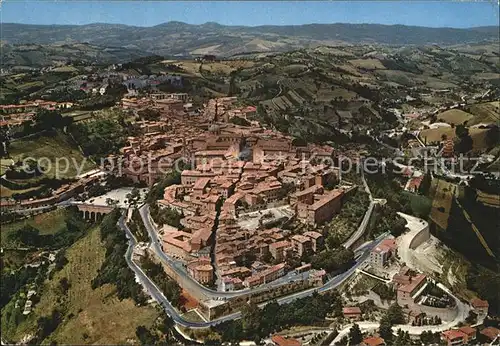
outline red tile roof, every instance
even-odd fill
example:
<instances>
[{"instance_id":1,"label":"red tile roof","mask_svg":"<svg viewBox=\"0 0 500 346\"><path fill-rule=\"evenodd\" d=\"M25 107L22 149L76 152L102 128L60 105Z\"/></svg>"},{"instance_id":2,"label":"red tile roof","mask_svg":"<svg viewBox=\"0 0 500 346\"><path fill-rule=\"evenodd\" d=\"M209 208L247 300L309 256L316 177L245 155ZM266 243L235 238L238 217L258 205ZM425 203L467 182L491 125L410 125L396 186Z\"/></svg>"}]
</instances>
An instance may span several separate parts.
<instances>
[{"instance_id":1,"label":"red tile roof","mask_svg":"<svg viewBox=\"0 0 500 346\"><path fill-rule=\"evenodd\" d=\"M496 338L500 336L500 329L493 327L488 327L484 329L480 332L480 333L485 336L489 339L493 341Z\"/></svg>"},{"instance_id":2,"label":"red tile roof","mask_svg":"<svg viewBox=\"0 0 500 346\"><path fill-rule=\"evenodd\" d=\"M376 337L372 336L372 337L365 338L362 343L368 346L377 346L384 345L385 343L384 339L380 337Z\"/></svg>"},{"instance_id":3,"label":"red tile roof","mask_svg":"<svg viewBox=\"0 0 500 346\"><path fill-rule=\"evenodd\" d=\"M287 338L287 339L280 335L273 335L271 339L276 345L281 346L301 346L301 345L300 341L296 340L297 339Z\"/></svg>"},{"instance_id":4,"label":"red tile roof","mask_svg":"<svg viewBox=\"0 0 500 346\"><path fill-rule=\"evenodd\" d=\"M414 292L414 291L426 278L426 276L422 274L420 274L412 278L412 281L408 284L398 288L399 291L410 293L410 294Z\"/></svg>"},{"instance_id":5,"label":"red tile roof","mask_svg":"<svg viewBox=\"0 0 500 346\"><path fill-rule=\"evenodd\" d=\"M462 339L466 337L466 334L459 330L449 330L445 331L441 334L448 340L453 340L461 338Z\"/></svg>"},{"instance_id":6,"label":"red tile roof","mask_svg":"<svg viewBox=\"0 0 500 346\"><path fill-rule=\"evenodd\" d=\"M476 333L476 329L469 326L466 326L459 328L459 330L468 335L472 335Z\"/></svg>"},{"instance_id":7,"label":"red tile roof","mask_svg":"<svg viewBox=\"0 0 500 346\"><path fill-rule=\"evenodd\" d=\"M488 308L489 306L489 305L488 301L475 298L475 299L472 300L471 303L474 308Z\"/></svg>"},{"instance_id":8,"label":"red tile roof","mask_svg":"<svg viewBox=\"0 0 500 346\"><path fill-rule=\"evenodd\" d=\"M290 243L288 241L284 240L282 241L276 242L271 244L270 247L277 248L277 249L280 248L286 247L290 246Z\"/></svg>"},{"instance_id":9,"label":"red tile roof","mask_svg":"<svg viewBox=\"0 0 500 346\"><path fill-rule=\"evenodd\" d=\"M361 309L358 307L344 307L343 310L343 314L361 314Z\"/></svg>"}]
</instances>

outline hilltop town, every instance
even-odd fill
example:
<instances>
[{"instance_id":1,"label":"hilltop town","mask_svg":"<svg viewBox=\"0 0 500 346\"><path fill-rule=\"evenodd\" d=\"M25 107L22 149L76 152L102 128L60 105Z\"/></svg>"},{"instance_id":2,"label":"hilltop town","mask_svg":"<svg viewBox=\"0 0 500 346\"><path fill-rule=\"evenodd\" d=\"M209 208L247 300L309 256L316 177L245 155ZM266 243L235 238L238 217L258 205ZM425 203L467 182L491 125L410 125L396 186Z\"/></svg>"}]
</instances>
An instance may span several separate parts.
<instances>
[{"instance_id":1,"label":"hilltop town","mask_svg":"<svg viewBox=\"0 0 500 346\"><path fill-rule=\"evenodd\" d=\"M498 300L498 211L499 206L498 57L487 43L480 46L437 47L327 46L269 55L226 58L204 53L194 59L166 60L156 55L112 64L57 62L51 66L23 68L12 66L2 71L3 85L8 87L0 105L2 250L2 342L83 344L87 343L196 344L338 345L436 345L494 344L500 340Z\"/></svg>"}]
</instances>

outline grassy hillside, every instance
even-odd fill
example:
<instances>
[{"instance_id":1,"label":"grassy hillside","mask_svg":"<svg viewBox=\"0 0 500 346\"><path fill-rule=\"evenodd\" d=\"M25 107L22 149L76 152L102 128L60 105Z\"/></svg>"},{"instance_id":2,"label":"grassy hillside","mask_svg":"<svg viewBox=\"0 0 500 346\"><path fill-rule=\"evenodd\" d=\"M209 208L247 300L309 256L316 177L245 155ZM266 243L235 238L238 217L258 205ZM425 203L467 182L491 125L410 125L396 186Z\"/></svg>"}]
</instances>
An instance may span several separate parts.
<instances>
[{"instance_id":1,"label":"grassy hillside","mask_svg":"<svg viewBox=\"0 0 500 346\"><path fill-rule=\"evenodd\" d=\"M24 66L37 67L60 65L75 61L87 64L95 63L102 64L108 64L126 61L149 55L149 53L136 49L132 49L121 47L102 47L94 45L78 43L52 44L30 44L34 41L30 41L20 45L3 45L1 56L5 67L20 67ZM70 73L78 71L73 67L62 66L53 70L54 73Z\"/></svg>"},{"instance_id":2,"label":"grassy hillside","mask_svg":"<svg viewBox=\"0 0 500 346\"><path fill-rule=\"evenodd\" d=\"M436 116L438 122L443 122L447 123L451 125L458 125L462 124L467 121L471 120L474 116L473 115L458 109L453 109L440 113Z\"/></svg>"},{"instance_id":3,"label":"grassy hillside","mask_svg":"<svg viewBox=\"0 0 500 346\"><path fill-rule=\"evenodd\" d=\"M70 46L69 53L76 49L72 46L77 42L89 42L93 45L109 47L132 47L162 55L189 54L204 54L227 55L254 52L273 52L312 47L327 43L334 44L343 42L360 43L376 43L409 45L440 44L447 45L473 42L498 40L498 27L485 27L480 30L473 28L468 29L432 28L398 25L394 26L370 24L313 24L293 26L258 26L254 27L236 26L226 26L215 23L207 23L199 25L192 25L181 22L168 22L151 27L141 27L111 24L67 25L52 26L6 23L2 24L2 39L13 44L33 43L42 44L57 44L62 47ZM115 51L121 48L110 48Z\"/></svg>"},{"instance_id":4,"label":"grassy hillside","mask_svg":"<svg viewBox=\"0 0 500 346\"><path fill-rule=\"evenodd\" d=\"M471 125L486 123L486 124L491 123L498 123L500 120L500 101L493 101L495 102L490 102L474 104L469 106L467 111L475 116L474 118L467 123Z\"/></svg>"},{"instance_id":5,"label":"grassy hillside","mask_svg":"<svg viewBox=\"0 0 500 346\"><path fill-rule=\"evenodd\" d=\"M39 230L41 235L48 234L53 234L61 230L65 227L65 219L67 214L64 209L56 209L56 210L41 214L37 215L32 218L8 224L2 224L0 233L1 237L1 246L9 246L8 236L12 233L26 225L31 226Z\"/></svg>"},{"instance_id":6,"label":"grassy hillside","mask_svg":"<svg viewBox=\"0 0 500 346\"><path fill-rule=\"evenodd\" d=\"M2 317L2 331L8 339L19 340L28 334L32 334L38 318L42 316L46 316L57 307L63 312L63 318L61 323L57 328L44 342L54 341L60 344L123 344L131 341L136 342L135 333L137 325L151 326L158 316L158 312L151 306L137 307L131 299L119 301L115 294L115 288L111 285L105 285L94 290L91 287L91 281L96 275L104 260L105 250L101 242L98 229L93 229L90 233L73 245L66 253L69 263L49 280L45 281L40 301L25 321L15 329L9 328ZM62 288L60 283L63 278L67 278L69 282L69 287L67 291Z\"/></svg>"},{"instance_id":7,"label":"grassy hillside","mask_svg":"<svg viewBox=\"0 0 500 346\"><path fill-rule=\"evenodd\" d=\"M11 157L15 161L31 157L41 161L42 166L46 161L46 168L52 168L45 174L50 177L54 177L56 173L56 164L59 158L60 178L66 177L71 178L76 176L80 167L82 167L81 174L95 168L94 164L83 156L74 142L66 134L58 133L54 136L47 136L33 137L12 142L8 150ZM64 158L69 160L69 167L65 163Z\"/></svg>"},{"instance_id":8,"label":"grassy hillside","mask_svg":"<svg viewBox=\"0 0 500 346\"><path fill-rule=\"evenodd\" d=\"M426 143L441 142L441 135L446 135L448 139L453 139L457 138L455 128L445 127L441 127L439 128L422 130L419 136L422 140L428 142ZM469 129L470 135L473 141L473 150L480 150L488 148L485 140L488 130L486 129L474 128Z\"/></svg>"}]
</instances>

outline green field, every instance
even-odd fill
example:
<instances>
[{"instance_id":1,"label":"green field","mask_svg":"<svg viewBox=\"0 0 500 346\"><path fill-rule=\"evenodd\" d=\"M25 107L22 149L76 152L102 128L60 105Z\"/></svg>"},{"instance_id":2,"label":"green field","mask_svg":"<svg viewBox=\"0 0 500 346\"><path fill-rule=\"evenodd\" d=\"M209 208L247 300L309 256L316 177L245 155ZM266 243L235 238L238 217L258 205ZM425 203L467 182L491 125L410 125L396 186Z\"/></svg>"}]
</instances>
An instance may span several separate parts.
<instances>
[{"instance_id":1,"label":"green field","mask_svg":"<svg viewBox=\"0 0 500 346\"><path fill-rule=\"evenodd\" d=\"M442 139L442 135L446 135L448 139L452 139L452 140L456 138L456 129L449 127L441 127L437 128L431 129L426 129L420 132L419 137L428 144L435 142L440 142ZM487 148L488 146L485 140L486 139L487 129L475 128L470 128L469 131L471 137L473 141L473 150L481 150Z\"/></svg>"},{"instance_id":2,"label":"green field","mask_svg":"<svg viewBox=\"0 0 500 346\"><path fill-rule=\"evenodd\" d=\"M32 81L34 82L30 82L23 84L19 85L17 88L21 91L25 91L36 88L40 88L44 86L44 82L42 81Z\"/></svg>"},{"instance_id":3,"label":"green field","mask_svg":"<svg viewBox=\"0 0 500 346\"><path fill-rule=\"evenodd\" d=\"M437 115L436 117L438 122L443 122L447 123L451 125L458 125L470 120L474 117L473 115L458 109L451 109Z\"/></svg>"},{"instance_id":4,"label":"green field","mask_svg":"<svg viewBox=\"0 0 500 346\"><path fill-rule=\"evenodd\" d=\"M361 68L369 70L384 69L386 69L378 59L355 59L349 61L352 65L358 68Z\"/></svg>"},{"instance_id":5,"label":"green field","mask_svg":"<svg viewBox=\"0 0 500 346\"><path fill-rule=\"evenodd\" d=\"M468 112L474 115L474 118L467 124L471 125L483 123L498 123L500 120L500 101L495 101L493 102L489 102L470 105L468 108Z\"/></svg>"},{"instance_id":6,"label":"green field","mask_svg":"<svg viewBox=\"0 0 500 346\"><path fill-rule=\"evenodd\" d=\"M22 193L23 193L36 190L40 187L38 186L25 189L17 190L12 190L2 185L0 185L0 196L3 198L8 198L12 197L13 194Z\"/></svg>"},{"instance_id":7,"label":"green field","mask_svg":"<svg viewBox=\"0 0 500 346\"><path fill-rule=\"evenodd\" d=\"M50 177L55 177L56 173L56 166L59 165L59 178L70 178L74 177L79 173L84 173L96 167L90 160L85 158L70 138L63 134L59 133L55 136L51 137L44 136L37 138L30 138L16 141L10 144L9 151L10 155L15 161L24 159L30 157L37 159L41 165L50 170L45 174ZM65 157L68 161L70 165L66 165ZM77 171L81 168L80 172Z\"/></svg>"},{"instance_id":8,"label":"green field","mask_svg":"<svg viewBox=\"0 0 500 346\"><path fill-rule=\"evenodd\" d=\"M126 299L121 301L117 298L114 285L106 285L93 290L91 286L91 281L96 275L105 257L105 249L100 239L99 229L96 228L74 244L66 253L69 263L51 279L45 281L39 303L34 308L30 315L16 327L8 324L5 318L4 310L13 308L11 301L2 311L2 333L7 339L19 340L25 335L33 333L38 318L49 315L56 307L63 310L63 320L57 328L43 343L54 341L60 344L124 344L130 342L137 343L135 333L137 326L143 325L148 328L152 325L159 314L157 310L151 306L137 307L132 299ZM60 283L61 278L67 278L69 282L69 288L66 293L61 292Z\"/></svg>"},{"instance_id":9,"label":"green field","mask_svg":"<svg viewBox=\"0 0 500 346\"><path fill-rule=\"evenodd\" d=\"M52 69L52 72L61 73L66 73L75 72L79 72L77 71L79 70L72 66L61 66L63 67L59 67Z\"/></svg>"},{"instance_id":10,"label":"green field","mask_svg":"<svg viewBox=\"0 0 500 346\"><path fill-rule=\"evenodd\" d=\"M14 161L11 159L0 159L0 175L3 175L7 169L8 169L10 165L14 164Z\"/></svg>"},{"instance_id":11,"label":"green field","mask_svg":"<svg viewBox=\"0 0 500 346\"><path fill-rule=\"evenodd\" d=\"M197 322L202 322L204 321L196 311L192 310L190 310L182 315L183 318L188 321Z\"/></svg>"}]
</instances>

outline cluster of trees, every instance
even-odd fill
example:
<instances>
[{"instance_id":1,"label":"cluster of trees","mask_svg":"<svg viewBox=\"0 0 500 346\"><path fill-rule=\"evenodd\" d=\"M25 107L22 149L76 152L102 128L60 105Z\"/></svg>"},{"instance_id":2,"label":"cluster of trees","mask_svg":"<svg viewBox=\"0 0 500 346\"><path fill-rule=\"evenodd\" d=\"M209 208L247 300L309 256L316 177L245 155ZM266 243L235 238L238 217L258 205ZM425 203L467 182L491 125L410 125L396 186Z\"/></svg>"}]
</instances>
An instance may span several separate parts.
<instances>
[{"instance_id":1,"label":"cluster of trees","mask_svg":"<svg viewBox=\"0 0 500 346\"><path fill-rule=\"evenodd\" d=\"M159 119L161 115L159 111L152 109L148 108L143 110L138 111L138 115L141 119L151 121L159 120Z\"/></svg>"},{"instance_id":2,"label":"cluster of trees","mask_svg":"<svg viewBox=\"0 0 500 346\"><path fill-rule=\"evenodd\" d=\"M419 319L416 319L418 320L412 322L412 326L432 325L440 325L442 322L441 318L437 316L432 316Z\"/></svg>"},{"instance_id":3,"label":"cluster of trees","mask_svg":"<svg viewBox=\"0 0 500 346\"><path fill-rule=\"evenodd\" d=\"M435 297L442 298L448 297L448 295L440 288L432 281L428 283L423 293L424 294L426 294L431 295Z\"/></svg>"},{"instance_id":4,"label":"cluster of trees","mask_svg":"<svg viewBox=\"0 0 500 346\"><path fill-rule=\"evenodd\" d=\"M127 87L121 83L117 82L110 82L106 89L104 94L93 95L80 101L80 109L85 110L97 110L105 108L114 106L127 92Z\"/></svg>"},{"instance_id":5,"label":"cluster of trees","mask_svg":"<svg viewBox=\"0 0 500 346\"><path fill-rule=\"evenodd\" d=\"M22 123L22 130L15 136L20 137L30 135L43 131L51 131L59 129L62 129L67 126L71 125L73 119L70 117L66 117L62 116L60 112L56 110L52 111L44 109L38 110L33 119L33 121L27 120Z\"/></svg>"},{"instance_id":6,"label":"cluster of trees","mask_svg":"<svg viewBox=\"0 0 500 346\"><path fill-rule=\"evenodd\" d=\"M22 287L33 280L36 276L38 269L30 267L22 267L15 271L7 272L2 271L0 286L2 294L0 296L0 308L4 309L3 308L10 300L15 293Z\"/></svg>"},{"instance_id":7,"label":"cluster of trees","mask_svg":"<svg viewBox=\"0 0 500 346\"><path fill-rule=\"evenodd\" d=\"M2 294L0 299L2 312L2 332L9 335L11 331L15 331L18 325L25 320L26 316L22 314L22 308L27 300L27 297L23 294L28 286L43 287L43 282L46 280L49 263L45 262L36 268L27 267L29 268L22 267L10 272L2 271L0 286ZM30 298L34 307L40 301L40 290L38 293Z\"/></svg>"},{"instance_id":8,"label":"cluster of trees","mask_svg":"<svg viewBox=\"0 0 500 346\"><path fill-rule=\"evenodd\" d=\"M396 299L396 292L395 288L384 283L379 283L372 288L372 291L379 295L382 300L387 300L387 301Z\"/></svg>"},{"instance_id":9,"label":"cluster of trees","mask_svg":"<svg viewBox=\"0 0 500 346\"><path fill-rule=\"evenodd\" d=\"M466 125L457 125L455 128L455 132L457 136L457 141L455 144L454 149L456 153L460 154L464 154L468 152L473 149L473 141L469 133L469 129L464 126Z\"/></svg>"},{"instance_id":10,"label":"cluster of trees","mask_svg":"<svg viewBox=\"0 0 500 346\"><path fill-rule=\"evenodd\" d=\"M139 210L135 207L132 213L131 219L128 224L128 226L131 231L139 242L147 242L149 241L149 237L148 233L143 224L141 216Z\"/></svg>"},{"instance_id":11,"label":"cluster of trees","mask_svg":"<svg viewBox=\"0 0 500 346\"><path fill-rule=\"evenodd\" d=\"M397 303L393 303L389 308L385 314L380 321L379 332L380 336L385 340L386 344L392 344L393 340L393 333L392 329L393 325L397 324L401 324L405 323L405 319L404 314L401 307Z\"/></svg>"},{"instance_id":12,"label":"cluster of trees","mask_svg":"<svg viewBox=\"0 0 500 346\"><path fill-rule=\"evenodd\" d=\"M30 341L34 344L41 344L44 339L54 332L63 320L64 316L63 312L56 308L51 313L49 316L43 316L37 319L37 331L35 337Z\"/></svg>"},{"instance_id":13,"label":"cluster of trees","mask_svg":"<svg viewBox=\"0 0 500 346\"><path fill-rule=\"evenodd\" d=\"M37 112L34 118L35 122L33 127L35 132L47 130L58 129L62 129L66 126L68 126L73 122L71 117L63 117L59 111L51 111L43 109Z\"/></svg>"},{"instance_id":14,"label":"cluster of trees","mask_svg":"<svg viewBox=\"0 0 500 346\"><path fill-rule=\"evenodd\" d=\"M180 184L181 180L181 175L179 171L174 170L153 186L149 191L146 197L146 202L149 204L154 204L158 200L163 198L164 190L167 187L171 185ZM180 170L183 168L181 166Z\"/></svg>"},{"instance_id":15,"label":"cluster of trees","mask_svg":"<svg viewBox=\"0 0 500 346\"><path fill-rule=\"evenodd\" d=\"M27 189L41 185L44 185L51 189L56 189L62 186L71 182L71 179L58 179L54 178L46 177L35 179L31 179L29 174L25 174L24 171L13 173L12 169L16 170L16 167L10 167L5 176L6 179L0 176L0 184L12 190L23 190ZM26 168L33 171L39 169L43 172L43 167L38 167L37 161L30 160ZM16 182L7 179L14 179L18 181L14 181ZM18 180L27 180L22 182Z\"/></svg>"},{"instance_id":16,"label":"cluster of trees","mask_svg":"<svg viewBox=\"0 0 500 346\"><path fill-rule=\"evenodd\" d=\"M115 189L134 185L132 180L124 176L116 176L113 174L108 174L105 179L105 184L94 184L88 187L83 193L79 194L76 198L77 200L82 201L93 197L100 196L110 191ZM115 199L112 203L107 200L107 204L111 206L117 203Z\"/></svg>"},{"instance_id":17,"label":"cluster of trees","mask_svg":"<svg viewBox=\"0 0 500 346\"><path fill-rule=\"evenodd\" d=\"M327 314L333 311L336 315L341 315L342 303L339 295L335 292L331 292L324 295L320 295L316 293L309 297L298 299L288 304L280 305L275 301L269 302L263 309L259 309L255 303L251 303L242 310L242 319L228 322L222 323L213 328L222 335L222 342L238 342L244 339L258 341L266 337L270 334L275 333L283 329L296 325L311 325L323 321Z\"/></svg>"},{"instance_id":18,"label":"cluster of trees","mask_svg":"<svg viewBox=\"0 0 500 346\"><path fill-rule=\"evenodd\" d=\"M118 100L117 99L116 97L112 95L108 95L104 94L105 95L100 95L91 97L80 101L80 105L79 108L83 110L90 110L88 111L99 110L105 108L114 106Z\"/></svg>"},{"instance_id":19,"label":"cluster of trees","mask_svg":"<svg viewBox=\"0 0 500 346\"><path fill-rule=\"evenodd\" d=\"M40 178L30 179L29 176L34 176L21 170L21 172L8 170L6 173L5 177L10 177L10 179L15 179L19 181L8 180L0 177L0 183L4 186L14 191L25 190L29 191L18 192L14 192L11 197L16 200L22 200L32 198L43 198L51 196L52 191L67 183L71 182L71 179L59 179L46 177ZM36 168L38 169L43 172L44 168ZM37 187L34 189L29 189L32 187ZM18 180L26 180L22 182Z\"/></svg>"},{"instance_id":20,"label":"cluster of trees","mask_svg":"<svg viewBox=\"0 0 500 346\"><path fill-rule=\"evenodd\" d=\"M432 331L423 331L420 336L420 339L423 345L441 345L446 344L442 341L441 337L441 333L437 332L433 333Z\"/></svg>"},{"instance_id":21,"label":"cluster of trees","mask_svg":"<svg viewBox=\"0 0 500 346\"><path fill-rule=\"evenodd\" d=\"M334 339L338 336L338 332L339 331L335 330L330 333L321 341L320 345L323 346L327 346L332 344ZM313 339L314 341L314 338Z\"/></svg>"},{"instance_id":22,"label":"cluster of trees","mask_svg":"<svg viewBox=\"0 0 500 346\"><path fill-rule=\"evenodd\" d=\"M339 214L326 226L328 230L328 235L326 239L326 243L330 249L340 246L352 232L354 232L359 225L369 205L369 195L363 191L359 190L345 202ZM338 229L342 227L348 227L348 232L342 232L346 234L340 235Z\"/></svg>"},{"instance_id":23,"label":"cluster of trees","mask_svg":"<svg viewBox=\"0 0 500 346\"><path fill-rule=\"evenodd\" d=\"M119 149L125 145L127 136L135 135L132 127L109 118L102 118L91 122L85 123L78 123L70 125L70 131L74 138L80 145L85 155L94 157L95 160L113 153L117 153Z\"/></svg>"},{"instance_id":24,"label":"cluster of trees","mask_svg":"<svg viewBox=\"0 0 500 346\"><path fill-rule=\"evenodd\" d=\"M182 82L180 83L173 83L169 80L165 81L155 87L160 91L170 93L183 92L188 93L192 93L197 90L196 85L196 83L192 83L188 78L182 78Z\"/></svg>"},{"instance_id":25,"label":"cluster of trees","mask_svg":"<svg viewBox=\"0 0 500 346\"><path fill-rule=\"evenodd\" d=\"M65 248L71 245L83 236L86 232L89 226L79 217L76 211L73 211L68 213L64 228L53 234L40 234L39 230L29 225L25 225L14 232L9 233L7 237L9 242L16 243L28 247L55 249Z\"/></svg>"},{"instance_id":26,"label":"cluster of trees","mask_svg":"<svg viewBox=\"0 0 500 346\"><path fill-rule=\"evenodd\" d=\"M73 102L84 99L88 96L86 94L83 90L77 89L77 90L69 88L60 88L62 89L55 90L53 91L49 94L43 97L45 99L50 101L59 102Z\"/></svg>"},{"instance_id":27,"label":"cluster of trees","mask_svg":"<svg viewBox=\"0 0 500 346\"><path fill-rule=\"evenodd\" d=\"M321 252L313 256L311 263L313 268L318 269L325 269L328 273L336 272L334 273L344 272L352 266L354 259L354 253L351 249L346 249L342 246L332 249L328 249Z\"/></svg>"},{"instance_id":28,"label":"cluster of trees","mask_svg":"<svg viewBox=\"0 0 500 346\"><path fill-rule=\"evenodd\" d=\"M125 254L128 247L127 240L124 232L122 232L116 224L120 218L120 211L117 208L105 216L100 226L100 237L106 249L105 259L100 268L97 275L92 281L92 288L94 289L105 284L114 284L117 288L117 295L119 299L132 298L137 304L144 304L147 300L142 291L142 287L135 281L135 275L126 263Z\"/></svg>"},{"instance_id":29,"label":"cluster of trees","mask_svg":"<svg viewBox=\"0 0 500 346\"><path fill-rule=\"evenodd\" d=\"M407 214L413 215L420 218L427 219L431 208L431 204L428 199L423 196L418 196L405 192L399 181L398 182L399 177L390 169L391 165L388 163L385 174L381 171L369 174L364 174L372 194L378 198L383 198L387 200L386 206L394 211L389 212L393 214L397 211L401 211Z\"/></svg>"},{"instance_id":30,"label":"cluster of trees","mask_svg":"<svg viewBox=\"0 0 500 346\"><path fill-rule=\"evenodd\" d=\"M404 332L400 329L398 329L396 337L392 345L395 346L404 346L411 345L411 340L408 331Z\"/></svg>"},{"instance_id":31,"label":"cluster of trees","mask_svg":"<svg viewBox=\"0 0 500 346\"><path fill-rule=\"evenodd\" d=\"M243 118L236 116L235 116L231 118L230 117L229 122L240 126L244 126L247 127L251 125L250 122Z\"/></svg>"},{"instance_id":32,"label":"cluster of trees","mask_svg":"<svg viewBox=\"0 0 500 346\"><path fill-rule=\"evenodd\" d=\"M141 267L149 278L156 283L157 286L161 289L165 296L170 302L173 305L182 310L184 301L181 294L182 292L180 287L175 280L172 280L166 273L163 268L161 264L154 263L147 253L141 260Z\"/></svg>"},{"instance_id":33,"label":"cluster of trees","mask_svg":"<svg viewBox=\"0 0 500 346\"><path fill-rule=\"evenodd\" d=\"M50 196L51 196L51 191L47 186L43 185L35 189L24 192L17 193L13 193L11 196L13 199L18 201L33 198L37 199L40 198L46 198Z\"/></svg>"},{"instance_id":34,"label":"cluster of trees","mask_svg":"<svg viewBox=\"0 0 500 346\"><path fill-rule=\"evenodd\" d=\"M156 345L167 346L177 344L176 340L182 340L184 341L182 337L175 332L173 320L165 313L163 311L161 315L157 320L155 324L149 329L143 325L139 325L136 329L136 336L139 341L141 345L149 346L152 345Z\"/></svg>"},{"instance_id":35,"label":"cluster of trees","mask_svg":"<svg viewBox=\"0 0 500 346\"><path fill-rule=\"evenodd\" d=\"M500 313L500 297L498 293L500 290L500 275L498 268L494 271L479 265L473 265L467 272L466 280L468 288L478 293L481 298L487 300L489 303L490 314L495 315Z\"/></svg>"},{"instance_id":36,"label":"cluster of trees","mask_svg":"<svg viewBox=\"0 0 500 346\"><path fill-rule=\"evenodd\" d=\"M161 227L166 224L179 229L183 229L183 225L181 223L181 219L183 218L183 214L174 209L167 207L161 208L155 203L150 206L150 212L151 216L157 225Z\"/></svg>"},{"instance_id":37,"label":"cluster of trees","mask_svg":"<svg viewBox=\"0 0 500 346\"><path fill-rule=\"evenodd\" d=\"M280 200L281 200L288 197L290 194L294 192L296 188L294 183L288 183L284 182L281 187L277 193L277 199Z\"/></svg>"},{"instance_id":38,"label":"cluster of trees","mask_svg":"<svg viewBox=\"0 0 500 346\"><path fill-rule=\"evenodd\" d=\"M396 236L396 237L404 233L406 225L406 220L397 214L397 209L387 205L378 206L376 216L376 221L371 229L371 235L377 236L387 231L390 231L392 235Z\"/></svg>"},{"instance_id":39,"label":"cluster of trees","mask_svg":"<svg viewBox=\"0 0 500 346\"><path fill-rule=\"evenodd\" d=\"M149 55L151 56L142 57L135 59L132 61L123 64L117 68L117 71L129 70L130 69L135 69L143 75L150 75L151 71L147 65L148 65L160 62L164 60L163 56L155 55Z\"/></svg>"},{"instance_id":40,"label":"cluster of trees","mask_svg":"<svg viewBox=\"0 0 500 346\"><path fill-rule=\"evenodd\" d=\"M352 324L354 325L350 328L348 336L349 345L357 345L361 344L362 340L363 340L362 333L360 329L358 324Z\"/></svg>"},{"instance_id":41,"label":"cluster of trees","mask_svg":"<svg viewBox=\"0 0 500 346\"><path fill-rule=\"evenodd\" d=\"M22 218L22 216L17 213L6 208L0 208L0 224L13 222Z\"/></svg>"},{"instance_id":42,"label":"cluster of trees","mask_svg":"<svg viewBox=\"0 0 500 346\"><path fill-rule=\"evenodd\" d=\"M0 182L4 185L8 184L10 189L16 189L16 184L12 182L6 181L6 179L17 180L31 179L43 175L43 169L35 159L28 159L24 161L24 163L20 160L13 164L9 166L9 169L5 172L5 176L1 178ZM22 187L25 188L24 184Z\"/></svg>"}]
</instances>

